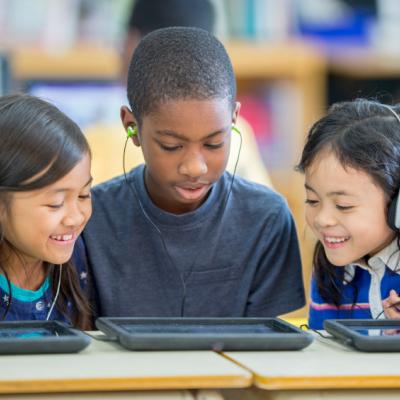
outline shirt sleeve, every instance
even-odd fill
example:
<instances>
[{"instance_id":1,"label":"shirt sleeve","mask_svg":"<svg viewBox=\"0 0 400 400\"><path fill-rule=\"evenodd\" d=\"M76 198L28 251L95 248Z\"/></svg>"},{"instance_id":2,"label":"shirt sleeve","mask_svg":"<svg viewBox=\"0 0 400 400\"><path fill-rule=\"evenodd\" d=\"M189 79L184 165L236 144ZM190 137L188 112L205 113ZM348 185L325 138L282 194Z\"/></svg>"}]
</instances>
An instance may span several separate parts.
<instances>
[{"instance_id":1,"label":"shirt sleeve","mask_svg":"<svg viewBox=\"0 0 400 400\"><path fill-rule=\"evenodd\" d=\"M91 272L91 267L87 253L85 244L84 240L82 236L79 236L75 244L73 253L72 258L72 262L76 269L81 286L85 293L88 299L90 306L92 310L93 318L99 317L99 310L97 293L95 287L93 276Z\"/></svg>"},{"instance_id":2,"label":"shirt sleeve","mask_svg":"<svg viewBox=\"0 0 400 400\"><path fill-rule=\"evenodd\" d=\"M282 206L267 225L261 238L260 246L263 246L263 251L261 252L260 263L255 274L248 300L246 312L246 317L273 317L301 308L305 303L305 298L300 254L296 230L294 222L290 212L285 202L282 202Z\"/></svg>"},{"instance_id":3,"label":"shirt sleeve","mask_svg":"<svg viewBox=\"0 0 400 400\"><path fill-rule=\"evenodd\" d=\"M342 279L337 280L336 285L341 288L341 292L340 305L338 306L332 303L328 303L321 295L315 277L312 277L311 288L311 299L310 303L308 324L310 328L318 330L324 329L324 321L330 319L368 319L372 318L368 301L368 292L369 286L365 287L363 277L367 276L367 282L370 283L370 272L357 268L354 286L350 284L346 285L341 284ZM335 267L341 272L343 272L343 267Z\"/></svg>"},{"instance_id":4,"label":"shirt sleeve","mask_svg":"<svg viewBox=\"0 0 400 400\"><path fill-rule=\"evenodd\" d=\"M82 240L80 236L75 243L74 250L72 258L72 263L75 268L77 275L81 288L85 290L87 288L88 282L87 263L86 261L85 248Z\"/></svg>"},{"instance_id":5,"label":"shirt sleeve","mask_svg":"<svg viewBox=\"0 0 400 400\"><path fill-rule=\"evenodd\" d=\"M322 299L319 293L315 277L313 274L311 282L311 298L309 310L309 315L308 324L311 329L316 329L318 330L323 329L323 322L326 317L325 315L324 308L326 308Z\"/></svg>"}]
</instances>

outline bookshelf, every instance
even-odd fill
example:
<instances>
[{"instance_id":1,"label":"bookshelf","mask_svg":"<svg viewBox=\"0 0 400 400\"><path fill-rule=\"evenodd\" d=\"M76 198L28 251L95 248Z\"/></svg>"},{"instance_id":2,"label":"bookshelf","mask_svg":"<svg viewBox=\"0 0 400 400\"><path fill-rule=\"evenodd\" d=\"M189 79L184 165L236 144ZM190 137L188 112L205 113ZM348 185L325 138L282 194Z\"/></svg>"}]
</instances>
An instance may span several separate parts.
<instances>
[{"instance_id":1,"label":"bookshelf","mask_svg":"<svg viewBox=\"0 0 400 400\"><path fill-rule=\"evenodd\" d=\"M67 52L47 52L38 48L26 47L15 48L10 54L10 60L13 79L17 81L22 81L51 79L68 80L78 79L109 80L117 79L119 75L120 67L119 57L115 50L100 47L86 46L83 45L74 47Z\"/></svg>"},{"instance_id":2,"label":"bookshelf","mask_svg":"<svg viewBox=\"0 0 400 400\"><path fill-rule=\"evenodd\" d=\"M327 59L328 71L328 94L327 98L330 105L338 101L350 101L356 98L362 98L375 99L387 104L393 105L400 102L400 51L388 51L379 47L343 46L335 51L331 51Z\"/></svg>"},{"instance_id":3,"label":"bookshelf","mask_svg":"<svg viewBox=\"0 0 400 400\"><path fill-rule=\"evenodd\" d=\"M276 44L240 41L225 43L233 64L238 84L238 95L261 85L267 86L282 81L297 93L296 110L287 109L284 118L291 119L294 131L290 133L290 145L296 158L288 160L278 168L269 170L275 188L287 198L297 224L302 254L305 286L308 291L311 266L312 240L306 232L304 216L304 200L303 177L293 169L301 150L305 135L313 122L324 113L326 97L326 65L324 57L314 48L306 43L296 41ZM40 49L24 48L15 49L11 55L11 67L14 79L20 82L38 79L117 79L120 69L118 53L109 49L77 47L65 54L43 53ZM306 308L294 313L293 316L302 317L306 315Z\"/></svg>"},{"instance_id":4,"label":"bookshelf","mask_svg":"<svg viewBox=\"0 0 400 400\"><path fill-rule=\"evenodd\" d=\"M329 58L328 63L330 72L344 77L355 79L373 79L400 78L400 53L383 51L377 48L363 47L342 47L339 52L333 53Z\"/></svg>"}]
</instances>

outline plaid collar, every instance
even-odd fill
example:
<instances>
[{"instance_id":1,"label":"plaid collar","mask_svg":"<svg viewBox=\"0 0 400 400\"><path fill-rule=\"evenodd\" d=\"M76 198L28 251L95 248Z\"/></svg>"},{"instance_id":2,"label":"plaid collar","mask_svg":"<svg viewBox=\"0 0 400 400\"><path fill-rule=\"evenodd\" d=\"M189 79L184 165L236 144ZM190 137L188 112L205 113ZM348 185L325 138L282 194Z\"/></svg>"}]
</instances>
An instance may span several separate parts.
<instances>
[{"instance_id":1,"label":"plaid collar","mask_svg":"<svg viewBox=\"0 0 400 400\"><path fill-rule=\"evenodd\" d=\"M344 284L348 283L352 281L355 275L355 270L357 266L368 271L371 274L375 273L382 278L384 274L386 268L388 268L394 272L400 275L400 252L397 241L397 236L388 246L383 249L373 256L369 258L367 263L363 258L353 263L349 264L345 266L345 279Z\"/></svg>"}]
</instances>

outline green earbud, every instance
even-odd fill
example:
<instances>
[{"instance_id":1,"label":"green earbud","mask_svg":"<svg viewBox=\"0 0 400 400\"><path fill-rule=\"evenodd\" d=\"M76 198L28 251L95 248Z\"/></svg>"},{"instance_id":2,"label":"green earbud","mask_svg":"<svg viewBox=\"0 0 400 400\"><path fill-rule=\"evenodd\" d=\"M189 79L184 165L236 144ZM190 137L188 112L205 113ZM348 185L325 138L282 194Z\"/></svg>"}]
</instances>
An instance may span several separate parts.
<instances>
[{"instance_id":1,"label":"green earbud","mask_svg":"<svg viewBox=\"0 0 400 400\"><path fill-rule=\"evenodd\" d=\"M239 129L234 125L232 125L231 129L238 134L241 135L241 133Z\"/></svg>"},{"instance_id":2,"label":"green earbud","mask_svg":"<svg viewBox=\"0 0 400 400\"><path fill-rule=\"evenodd\" d=\"M127 131L127 137L129 138L137 135L137 127L135 126L128 126Z\"/></svg>"}]
</instances>

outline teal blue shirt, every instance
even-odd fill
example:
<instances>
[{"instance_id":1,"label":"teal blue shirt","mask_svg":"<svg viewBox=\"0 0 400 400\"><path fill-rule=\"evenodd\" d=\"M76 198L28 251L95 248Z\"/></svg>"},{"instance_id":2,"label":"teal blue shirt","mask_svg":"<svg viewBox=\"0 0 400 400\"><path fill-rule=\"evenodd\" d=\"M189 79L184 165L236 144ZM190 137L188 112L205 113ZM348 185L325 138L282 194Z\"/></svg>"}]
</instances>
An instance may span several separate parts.
<instances>
[{"instance_id":1,"label":"teal blue shirt","mask_svg":"<svg viewBox=\"0 0 400 400\"><path fill-rule=\"evenodd\" d=\"M8 283L4 275L0 274L0 320L12 321L15 320L46 320L49 311L54 299L52 287L49 276L47 277L41 286L37 290L33 291L21 288L12 283ZM62 321L70 323L69 318L65 316L54 307L49 319ZM87 276L86 271L77 271L79 275L79 280L82 287L85 287L87 283ZM72 308L72 304L68 302L68 308Z\"/></svg>"}]
</instances>

